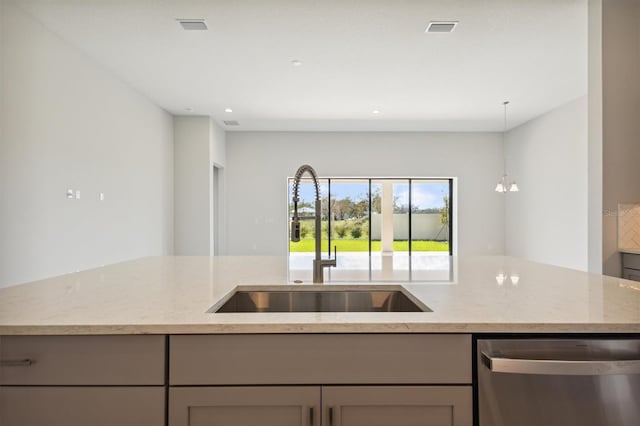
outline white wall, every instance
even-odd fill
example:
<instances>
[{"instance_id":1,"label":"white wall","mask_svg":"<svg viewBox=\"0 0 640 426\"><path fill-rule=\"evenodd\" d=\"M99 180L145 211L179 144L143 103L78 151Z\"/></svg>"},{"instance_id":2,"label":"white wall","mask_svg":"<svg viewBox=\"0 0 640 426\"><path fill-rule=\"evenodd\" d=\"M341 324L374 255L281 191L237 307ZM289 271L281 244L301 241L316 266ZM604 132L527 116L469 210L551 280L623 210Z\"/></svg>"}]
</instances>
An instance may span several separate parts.
<instances>
[{"instance_id":1,"label":"white wall","mask_svg":"<svg viewBox=\"0 0 640 426\"><path fill-rule=\"evenodd\" d=\"M603 0L602 5L602 57L603 119L602 176L603 240L602 257L604 274L616 276L621 275L621 259L617 249L617 204L622 203L640 202L640 0Z\"/></svg>"},{"instance_id":2,"label":"white wall","mask_svg":"<svg viewBox=\"0 0 640 426\"><path fill-rule=\"evenodd\" d=\"M210 121L209 117L174 117L174 190L175 208L174 225L175 238L174 254L179 255L210 255L210 211L209 158Z\"/></svg>"},{"instance_id":3,"label":"white wall","mask_svg":"<svg viewBox=\"0 0 640 426\"><path fill-rule=\"evenodd\" d=\"M602 274L603 258L602 250L603 246L603 239L602 228L603 224L602 191L603 166L602 159L603 150L602 83L602 0L589 0L589 18L588 43L589 47L588 64L588 120L589 124L588 131L588 245L589 272Z\"/></svg>"},{"instance_id":4,"label":"white wall","mask_svg":"<svg viewBox=\"0 0 640 426\"><path fill-rule=\"evenodd\" d=\"M520 192L506 194L506 254L539 262L588 271L588 196L588 105L587 98L583 97L553 110L514 129L507 133L507 162L509 175L519 183Z\"/></svg>"},{"instance_id":5,"label":"white wall","mask_svg":"<svg viewBox=\"0 0 640 426\"><path fill-rule=\"evenodd\" d=\"M1 24L2 44L0 49L3 65L1 78L3 118L0 162L0 287L148 255L171 254L173 246L173 172L172 117L113 76L113 75L67 44L9 2L5 2ZM81 198L70 200L64 195L67 189L81 190ZM105 201L99 201L99 192L105 193Z\"/></svg>"},{"instance_id":6,"label":"white wall","mask_svg":"<svg viewBox=\"0 0 640 426\"><path fill-rule=\"evenodd\" d=\"M4 8L5 10L4 0L0 0L0 167L4 166L3 159L5 155L4 150L5 143L4 138L4 122L5 118L4 109L4 102L2 101L5 97L4 88L5 83L4 74L4 53L3 49L4 43ZM2 199L5 191L3 182L4 176L2 169L0 169L0 225L4 220L4 205Z\"/></svg>"},{"instance_id":7,"label":"white wall","mask_svg":"<svg viewBox=\"0 0 640 426\"><path fill-rule=\"evenodd\" d=\"M213 193L213 166L215 165L223 169L226 161L225 133L211 118L204 116L176 116L174 120L174 155L175 177L175 255L213 255L214 223L219 207L215 205ZM224 229L224 223L221 222L219 228ZM220 200L225 197L221 193Z\"/></svg>"},{"instance_id":8,"label":"white wall","mask_svg":"<svg viewBox=\"0 0 640 426\"><path fill-rule=\"evenodd\" d=\"M503 238L504 198L493 190L502 170L501 143L500 135L493 133L398 133L272 132L232 132L227 134L227 167L226 172L227 252L233 255L263 254L268 255L284 255L287 247L287 177L291 177L302 163L310 163L321 177L398 177L402 176L435 177L459 177L457 205L459 255L486 254L503 254Z\"/></svg>"},{"instance_id":9,"label":"white wall","mask_svg":"<svg viewBox=\"0 0 640 426\"><path fill-rule=\"evenodd\" d=\"M226 244L226 213L224 204L226 195L225 188L226 145L226 132L215 121L211 120L210 127L210 166L209 168L210 176L209 180L211 189L210 218L210 254L215 255L224 255ZM218 181L214 181L213 167L216 167L218 171L217 177Z\"/></svg>"}]
</instances>

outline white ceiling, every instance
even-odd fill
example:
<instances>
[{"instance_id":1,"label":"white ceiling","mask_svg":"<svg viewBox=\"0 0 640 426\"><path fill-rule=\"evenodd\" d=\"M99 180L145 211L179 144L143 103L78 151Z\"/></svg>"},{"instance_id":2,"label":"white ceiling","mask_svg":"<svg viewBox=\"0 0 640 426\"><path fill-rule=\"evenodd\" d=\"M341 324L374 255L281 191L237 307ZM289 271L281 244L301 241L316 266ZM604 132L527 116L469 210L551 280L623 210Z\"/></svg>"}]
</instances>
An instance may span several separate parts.
<instances>
[{"instance_id":1,"label":"white ceiling","mask_svg":"<svg viewBox=\"0 0 640 426\"><path fill-rule=\"evenodd\" d=\"M469 131L498 131L502 129L502 101L509 99L509 128L526 121L587 93L587 0L174 0L19 0L18 4L49 28L90 56L172 114L210 115L217 120L239 120L240 125L226 130L276 130ZM424 34L430 20L454 20L460 23L452 34ZM176 18L205 18L209 31L183 31ZM299 59L303 64L295 68L290 61ZM232 108L234 113L224 113L226 107Z\"/></svg>"}]
</instances>

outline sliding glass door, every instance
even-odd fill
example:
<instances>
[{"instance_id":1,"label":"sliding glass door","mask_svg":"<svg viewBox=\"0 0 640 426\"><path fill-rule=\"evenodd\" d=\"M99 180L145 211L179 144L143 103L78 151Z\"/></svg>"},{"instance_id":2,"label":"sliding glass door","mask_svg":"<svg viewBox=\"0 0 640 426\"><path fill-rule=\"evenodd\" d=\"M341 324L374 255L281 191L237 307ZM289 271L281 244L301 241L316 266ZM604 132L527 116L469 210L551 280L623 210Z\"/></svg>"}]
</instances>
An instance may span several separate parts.
<instances>
[{"instance_id":1,"label":"sliding glass door","mask_svg":"<svg viewBox=\"0 0 640 426\"><path fill-rule=\"evenodd\" d=\"M325 270L325 277L328 281L339 282L361 281L372 282L399 282L420 281L453 282L452 242L452 213L453 179L398 178L320 178L321 202L321 243L323 257L332 256L336 246L338 254L338 267ZM315 215L315 191L311 180L303 180L300 187L299 215L303 219L301 229L301 242L289 243L290 279L306 281L310 279L310 268L315 249L315 227L313 219ZM289 200L293 199L291 179L289 185ZM289 204L289 219L294 208Z\"/></svg>"},{"instance_id":2,"label":"sliding glass door","mask_svg":"<svg viewBox=\"0 0 640 426\"><path fill-rule=\"evenodd\" d=\"M452 179L402 178L327 178L320 180L322 207L320 212L322 220L322 249L324 253L332 252L335 246L340 253L365 253L369 255L385 253L409 254L416 253L452 254L451 234L452 222ZM311 180L303 180L300 186L299 214L309 219L302 222L301 243L289 243L289 250L293 253L314 252L314 223L311 219L315 214L314 207L315 192ZM289 185L289 199L292 199L292 181ZM294 206L290 204L289 213L290 217Z\"/></svg>"}]
</instances>

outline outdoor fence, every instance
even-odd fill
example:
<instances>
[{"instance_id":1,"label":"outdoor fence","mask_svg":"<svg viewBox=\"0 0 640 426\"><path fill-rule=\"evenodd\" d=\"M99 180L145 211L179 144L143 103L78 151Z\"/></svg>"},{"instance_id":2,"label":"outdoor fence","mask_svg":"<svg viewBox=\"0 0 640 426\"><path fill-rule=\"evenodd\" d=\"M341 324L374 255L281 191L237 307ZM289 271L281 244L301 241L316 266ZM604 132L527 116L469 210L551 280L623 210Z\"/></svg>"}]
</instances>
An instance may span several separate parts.
<instances>
[{"instance_id":1,"label":"outdoor fence","mask_svg":"<svg viewBox=\"0 0 640 426\"><path fill-rule=\"evenodd\" d=\"M412 240L432 240L447 241L449 237L449 232L447 227L443 228L443 224L440 221L440 213L415 213L411 215ZM394 240L407 240L409 237L409 214L393 214ZM371 240L377 240L381 239L381 214L373 214L371 217Z\"/></svg>"}]
</instances>

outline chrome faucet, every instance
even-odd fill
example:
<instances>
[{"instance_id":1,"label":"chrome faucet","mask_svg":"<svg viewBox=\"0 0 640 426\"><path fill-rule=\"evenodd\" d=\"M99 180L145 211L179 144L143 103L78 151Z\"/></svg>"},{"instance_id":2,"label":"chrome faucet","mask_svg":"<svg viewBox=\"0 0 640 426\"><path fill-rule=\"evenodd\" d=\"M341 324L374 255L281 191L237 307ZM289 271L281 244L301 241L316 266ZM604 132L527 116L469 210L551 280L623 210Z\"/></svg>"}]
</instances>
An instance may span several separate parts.
<instances>
[{"instance_id":1,"label":"chrome faucet","mask_svg":"<svg viewBox=\"0 0 640 426\"><path fill-rule=\"evenodd\" d=\"M329 259L323 260L321 257L321 208L320 189L316 171L309 165L306 164L299 167L294 177L293 196L294 211L291 226L291 242L300 242L301 227L300 220L315 220L315 258L313 262L313 283L324 283L323 271L325 267L336 267L337 249L334 245L334 259ZM315 215L312 217L299 217L298 213L299 191L300 180L305 173L309 174L313 181L315 189Z\"/></svg>"}]
</instances>

